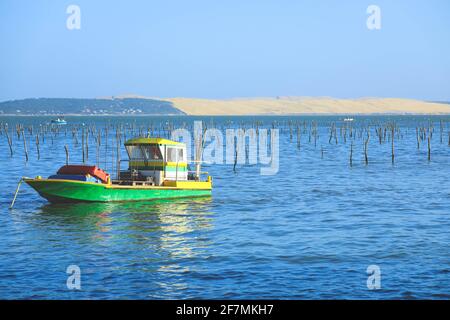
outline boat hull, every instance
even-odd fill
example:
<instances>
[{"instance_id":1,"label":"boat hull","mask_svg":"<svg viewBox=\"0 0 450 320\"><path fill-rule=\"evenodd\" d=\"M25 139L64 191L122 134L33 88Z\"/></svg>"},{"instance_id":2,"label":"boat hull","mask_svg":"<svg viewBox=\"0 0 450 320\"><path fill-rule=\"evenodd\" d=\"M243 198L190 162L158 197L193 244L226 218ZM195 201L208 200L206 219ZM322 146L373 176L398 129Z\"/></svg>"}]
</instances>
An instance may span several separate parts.
<instances>
[{"instance_id":1,"label":"boat hull","mask_svg":"<svg viewBox=\"0 0 450 320\"><path fill-rule=\"evenodd\" d=\"M34 189L44 198L51 202L57 203L64 202L107 202L138 201L162 199L211 196L211 183L205 182L193 182L189 185L183 185L183 187L173 186L126 186L67 180L37 179L24 179L24 181Z\"/></svg>"}]
</instances>

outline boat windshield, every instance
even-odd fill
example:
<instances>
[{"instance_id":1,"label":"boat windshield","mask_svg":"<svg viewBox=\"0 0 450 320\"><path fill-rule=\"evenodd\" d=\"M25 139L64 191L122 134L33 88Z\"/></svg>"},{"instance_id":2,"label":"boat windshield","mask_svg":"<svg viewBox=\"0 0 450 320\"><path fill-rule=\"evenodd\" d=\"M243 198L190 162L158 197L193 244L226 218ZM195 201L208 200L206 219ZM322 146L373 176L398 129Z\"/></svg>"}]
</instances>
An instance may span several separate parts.
<instances>
[{"instance_id":1,"label":"boat windshield","mask_svg":"<svg viewBox=\"0 0 450 320\"><path fill-rule=\"evenodd\" d=\"M135 145L133 146L126 146L127 152L129 156L130 160L142 160L147 161L158 160L162 160L162 155L160 150L158 146L156 145Z\"/></svg>"}]
</instances>

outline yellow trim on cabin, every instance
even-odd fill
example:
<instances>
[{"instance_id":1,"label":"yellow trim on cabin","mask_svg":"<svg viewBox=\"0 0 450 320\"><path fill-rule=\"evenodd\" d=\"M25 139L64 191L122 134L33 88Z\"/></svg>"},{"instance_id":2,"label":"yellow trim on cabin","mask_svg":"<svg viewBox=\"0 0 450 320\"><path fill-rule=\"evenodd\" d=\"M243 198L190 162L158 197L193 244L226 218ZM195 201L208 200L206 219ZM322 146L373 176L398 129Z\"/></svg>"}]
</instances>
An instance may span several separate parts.
<instances>
[{"instance_id":1,"label":"yellow trim on cabin","mask_svg":"<svg viewBox=\"0 0 450 320\"><path fill-rule=\"evenodd\" d=\"M162 185L169 187L173 187L181 189L211 189L212 185L211 181L183 181L165 180Z\"/></svg>"},{"instance_id":2,"label":"yellow trim on cabin","mask_svg":"<svg viewBox=\"0 0 450 320\"><path fill-rule=\"evenodd\" d=\"M174 145L185 146L185 144L167 139L161 138L144 138L140 137L142 138L136 138L130 139L125 142L125 146L130 145L146 145L151 144L170 145Z\"/></svg>"}]
</instances>

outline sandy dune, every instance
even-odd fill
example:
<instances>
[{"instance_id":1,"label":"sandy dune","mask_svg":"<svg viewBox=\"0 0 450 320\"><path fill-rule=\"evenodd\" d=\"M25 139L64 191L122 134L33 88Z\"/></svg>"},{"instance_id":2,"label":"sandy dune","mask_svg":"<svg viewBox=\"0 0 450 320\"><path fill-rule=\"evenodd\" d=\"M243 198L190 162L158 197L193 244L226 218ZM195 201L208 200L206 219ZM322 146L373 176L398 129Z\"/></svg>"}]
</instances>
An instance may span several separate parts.
<instances>
[{"instance_id":1,"label":"sandy dune","mask_svg":"<svg viewBox=\"0 0 450 320\"><path fill-rule=\"evenodd\" d=\"M279 97L275 98L240 98L224 100L199 99L195 98L174 98L160 99L172 102L175 107L190 115L255 115L276 114L280 115L287 114L373 114L381 113L388 114L450 114L450 104L434 103L408 99L390 98L337 99L325 97L321 98L309 97Z\"/></svg>"}]
</instances>

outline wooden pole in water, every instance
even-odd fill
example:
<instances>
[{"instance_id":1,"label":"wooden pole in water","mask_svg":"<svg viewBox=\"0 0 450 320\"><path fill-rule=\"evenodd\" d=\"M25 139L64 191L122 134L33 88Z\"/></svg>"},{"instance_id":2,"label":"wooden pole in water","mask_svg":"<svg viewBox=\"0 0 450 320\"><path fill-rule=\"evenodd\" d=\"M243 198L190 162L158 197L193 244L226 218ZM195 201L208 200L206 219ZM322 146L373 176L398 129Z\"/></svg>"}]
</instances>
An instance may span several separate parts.
<instances>
[{"instance_id":1,"label":"wooden pole in water","mask_svg":"<svg viewBox=\"0 0 450 320\"><path fill-rule=\"evenodd\" d=\"M117 146L116 153L116 162L117 178L119 181L120 177L120 132L119 130L121 129L116 129L116 142Z\"/></svg>"},{"instance_id":2,"label":"wooden pole in water","mask_svg":"<svg viewBox=\"0 0 450 320\"><path fill-rule=\"evenodd\" d=\"M391 153L392 163L393 165L395 161L395 157L394 142L394 127L392 124L391 133L392 134L391 141Z\"/></svg>"},{"instance_id":3,"label":"wooden pole in water","mask_svg":"<svg viewBox=\"0 0 450 320\"><path fill-rule=\"evenodd\" d=\"M337 129L335 125L334 130L335 143L337 146L338 142L337 133Z\"/></svg>"},{"instance_id":4,"label":"wooden pole in water","mask_svg":"<svg viewBox=\"0 0 450 320\"><path fill-rule=\"evenodd\" d=\"M28 162L28 153L26 141L26 138L24 130L22 130L23 141L24 145L24 149L26 158L26 162Z\"/></svg>"},{"instance_id":5,"label":"wooden pole in water","mask_svg":"<svg viewBox=\"0 0 450 320\"><path fill-rule=\"evenodd\" d=\"M89 144L88 140L89 134L89 128L87 128L85 137L85 141L86 155L86 161L89 161L88 155L89 149Z\"/></svg>"},{"instance_id":6,"label":"wooden pole in water","mask_svg":"<svg viewBox=\"0 0 450 320\"><path fill-rule=\"evenodd\" d=\"M292 122L290 121L287 123L289 124L290 138L290 142L292 142L293 136Z\"/></svg>"},{"instance_id":7,"label":"wooden pole in water","mask_svg":"<svg viewBox=\"0 0 450 320\"><path fill-rule=\"evenodd\" d=\"M312 128L310 123L310 126L308 134L308 143L311 143L311 138Z\"/></svg>"},{"instance_id":8,"label":"wooden pole in water","mask_svg":"<svg viewBox=\"0 0 450 320\"><path fill-rule=\"evenodd\" d=\"M105 167L104 169L106 170L107 166L107 161L108 145L108 128L106 125L105 130L105 165L104 163Z\"/></svg>"},{"instance_id":9,"label":"wooden pole in water","mask_svg":"<svg viewBox=\"0 0 450 320\"><path fill-rule=\"evenodd\" d=\"M96 162L97 166L100 166L99 160L100 158L99 159L100 154L99 156L100 150L100 144L101 142L100 137L101 135L99 130L96 142Z\"/></svg>"},{"instance_id":10,"label":"wooden pole in water","mask_svg":"<svg viewBox=\"0 0 450 320\"><path fill-rule=\"evenodd\" d=\"M200 172L202 156L204 144L204 133L205 127L204 129L200 131L196 137L194 137L194 141L196 148L195 152L196 168L196 180L200 180ZM236 136L236 140L235 149L236 155L235 162L233 170L235 171L235 169L237 158L237 149L238 139ZM203 126L203 121L202 124Z\"/></svg>"},{"instance_id":11,"label":"wooden pole in water","mask_svg":"<svg viewBox=\"0 0 450 320\"><path fill-rule=\"evenodd\" d=\"M330 129L329 144L331 144L331 142L333 135L333 131L334 123L332 123L332 127Z\"/></svg>"},{"instance_id":12,"label":"wooden pole in water","mask_svg":"<svg viewBox=\"0 0 450 320\"><path fill-rule=\"evenodd\" d=\"M39 137L37 133L36 136L36 142L37 152L38 160L40 160L40 152L39 143L40 145L39 141Z\"/></svg>"},{"instance_id":13,"label":"wooden pole in water","mask_svg":"<svg viewBox=\"0 0 450 320\"><path fill-rule=\"evenodd\" d=\"M370 133L368 131L368 134L364 144L364 150L365 160L365 164L368 165L368 145L370 137Z\"/></svg>"},{"instance_id":14,"label":"wooden pole in water","mask_svg":"<svg viewBox=\"0 0 450 320\"><path fill-rule=\"evenodd\" d=\"M417 145L417 149L420 150L420 139L419 130L417 126L416 128L416 135Z\"/></svg>"},{"instance_id":15,"label":"wooden pole in water","mask_svg":"<svg viewBox=\"0 0 450 320\"><path fill-rule=\"evenodd\" d=\"M314 126L314 136L313 134L314 138L314 145L316 149L317 146L317 128L315 123Z\"/></svg>"},{"instance_id":16,"label":"wooden pole in water","mask_svg":"<svg viewBox=\"0 0 450 320\"><path fill-rule=\"evenodd\" d=\"M85 161L85 145L84 147L85 142L84 135L85 137L84 128L83 126L82 131L82 162L84 165Z\"/></svg>"},{"instance_id":17,"label":"wooden pole in water","mask_svg":"<svg viewBox=\"0 0 450 320\"><path fill-rule=\"evenodd\" d=\"M344 144L346 144L347 139L346 135L347 137L347 126L346 124L343 128L343 132Z\"/></svg>"},{"instance_id":18,"label":"wooden pole in water","mask_svg":"<svg viewBox=\"0 0 450 320\"><path fill-rule=\"evenodd\" d=\"M428 136L428 161L432 160L431 159L431 138L429 134Z\"/></svg>"},{"instance_id":19,"label":"wooden pole in water","mask_svg":"<svg viewBox=\"0 0 450 320\"><path fill-rule=\"evenodd\" d=\"M10 138L7 128L5 131L7 139L9 145L10 153L11 158L13 155L12 141L11 136ZM450 140L449 141L450 143Z\"/></svg>"},{"instance_id":20,"label":"wooden pole in water","mask_svg":"<svg viewBox=\"0 0 450 320\"><path fill-rule=\"evenodd\" d=\"M69 163L69 153L68 146L66 145L64 146L66 157L66 165L70 164Z\"/></svg>"},{"instance_id":21,"label":"wooden pole in water","mask_svg":"<svg viewBox=\"0 0 450 320\"><path fill-rule=\"evenodd\" d=\"M79 143L78 138L78 133L76 129L73 131L73 137L75 141L74 140L75 144L75 147L77 147Z\"/></svg>"},{"instance_id":22,"label":"wooden pole in water","mask_svg":"<svg viewBox=\"0 0 450 320\"><path fill-rule=\"evenodd\" d=\"M21 185L23 181L23 178L21 178L17 186L12 202L9 208L10 209L12 209L16 200L17 196L18 193Z\"/></svg>"},{"instance_id":23,"label":"wooden pole in water","mask_svg":"<svg viewBox=\"0 0 450 320\"><path fill-rule=\"evenodd\" d=\"M112 175L115 169L115 162L116 158L114 154L114 136L112 136L111 141L111 173Z\"/></svg>"},{"instance_id":24,"label":"wooden pole in water","mask_svg":"<svg viewBox=\"0 0 450 320\"><path fill-rule=\"evenodd\" d=\"M352 162L353 146L353 141L351 141L350 152L349 163L350 161L350 167L352 167Z\"/></svg>"},{"instance_id":25,"label":"wooden pole in water","mask_svg":"<svg viewBox=\"0 0 450 320\"><path fill-rule=\"evenodd\" d=\"M234 163L233 168L233 172L236 172L236 167L238 156L238 150L237 146L238 144L238 140L236 137L236 143L234 145L235 152Z\"/></svg>"}]
</instances>

